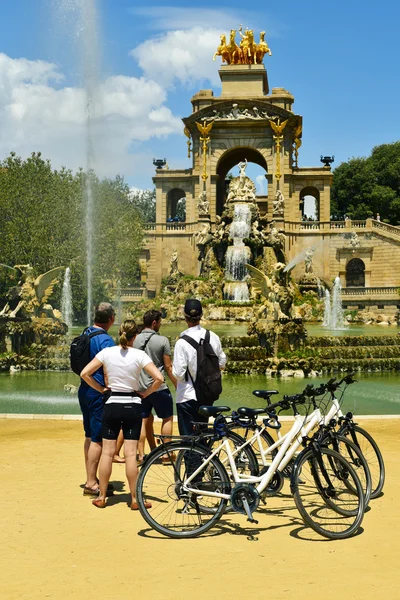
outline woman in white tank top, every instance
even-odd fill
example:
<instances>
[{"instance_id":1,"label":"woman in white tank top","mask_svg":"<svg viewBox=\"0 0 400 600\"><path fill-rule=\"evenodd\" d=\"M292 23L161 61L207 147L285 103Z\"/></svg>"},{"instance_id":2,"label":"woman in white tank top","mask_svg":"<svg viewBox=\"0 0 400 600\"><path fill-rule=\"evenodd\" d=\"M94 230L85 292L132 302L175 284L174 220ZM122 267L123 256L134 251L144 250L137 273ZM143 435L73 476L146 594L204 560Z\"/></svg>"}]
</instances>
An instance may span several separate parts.
<instances>
[{"instance_id":1,"label":"woman in white tank top","mask_svg":"<svg viewBox=\"0 0 400 600\"><path fill-rule=\"evenodd\" d=\"M83 370L80 375L89 385L104 395L105 402L102 423L102 436L103 440L102 453L99 465L100 492L98 498L92 501L93 505L100 508L104 508L106 504L106 493L112 470L112 463L116 448L116 441L121 428L124 435L124 449L126 473L132 498L131 505L132 510L138 510L135 493L137 474L137 466L136 457L142 422L142 414L141 399L156 391L163 381L163 376L145 352L131 347L138 331L134 320L125 320L119 328L119 345L101 350L96 356ZM139 376L142 369L153 379L153 383L143 392L138 393L139 385ZM107 387L101 386L91 375L103 366Z\"/></svg>"}]
</instances>

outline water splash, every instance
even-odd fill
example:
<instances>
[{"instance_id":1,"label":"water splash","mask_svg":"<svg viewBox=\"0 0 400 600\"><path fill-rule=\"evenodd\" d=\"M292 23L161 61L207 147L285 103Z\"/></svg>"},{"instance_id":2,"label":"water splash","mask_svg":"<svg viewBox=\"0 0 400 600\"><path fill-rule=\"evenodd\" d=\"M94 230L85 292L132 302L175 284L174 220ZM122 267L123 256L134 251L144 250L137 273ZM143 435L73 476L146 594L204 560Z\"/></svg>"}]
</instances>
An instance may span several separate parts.
<instances>
[{"instance_id":1,"label":"water splash","mask_svg":"<svg viewBox=\"0 0 400 600\"><path fill-rule=\"evenodd\" d=\"M336 276L332 290L332 297L327 289L325 293L325 304L323 326L335 331L344 330L349 326L345 320L342 305L341 291L342 289L340 277Z\"/></svg>"},{"instance_id":2,"label":"water splash","mask_svg":"<svg viewBox=\"0 0 400 600\"><path fill-rule=\"evenodd\" d=\"M331 310L330 293L328 289L325 290L324 309L323 326L329 328L331 324Z\"/></svg>"},{"instance_id":3,"label":"water splash","mask_svg":"<svg viewBox=\"0 0 400 600\"><path fill-rule=\"evenodd\" d=\"M71 289L70 274L70 268L68 267L65 272L65 274L62 291L61 312L63 316L63 319L69 329L72 327L73 321L72 291Z\"/></svg>"}]
</instances>

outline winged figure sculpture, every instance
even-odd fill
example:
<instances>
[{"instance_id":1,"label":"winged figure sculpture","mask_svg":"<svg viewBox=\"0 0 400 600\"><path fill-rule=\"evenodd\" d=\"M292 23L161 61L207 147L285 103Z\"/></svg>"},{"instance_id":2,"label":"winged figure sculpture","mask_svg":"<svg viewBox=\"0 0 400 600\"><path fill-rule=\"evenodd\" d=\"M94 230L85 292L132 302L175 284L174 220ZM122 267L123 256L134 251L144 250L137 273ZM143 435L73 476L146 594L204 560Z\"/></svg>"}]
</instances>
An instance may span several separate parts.
<instances>
[{"instance_id":1,"label":"winged figure sculpture","mask_svg":"<svg viewBox=\"0 0 400 600\"><path fill-rule=\"evenodd\" d=\"M264 297L263 305L258 313L259 318L267 309L267 318L271 318L275 320L282 319L288 319L287 315L282 311L278 300L279 292L279 284L262 271L251 265L246 263L245 265L249 271L252 277L252 285L254 289Z\"/></svg>"},{"instance_id":2,"label":"winged figure sculpture","mask_svg":"<svg viewBox=\"0 0 400 600\"><path fill-rule=\"evenodd\" d=\"M15 265L14 269L20 272L20 278L18 284L8 290L7 295L8 301L0 313L0 315L9 318L13 318L17 317L24 318L38 317L43 315L58 318L54 313L53 309L47 304L48 300L52 293L55 285L58 281L59 276L65 269L65 267L58 267L51 270L34 278L32 265Z\"/></svg>"}]
</instances>

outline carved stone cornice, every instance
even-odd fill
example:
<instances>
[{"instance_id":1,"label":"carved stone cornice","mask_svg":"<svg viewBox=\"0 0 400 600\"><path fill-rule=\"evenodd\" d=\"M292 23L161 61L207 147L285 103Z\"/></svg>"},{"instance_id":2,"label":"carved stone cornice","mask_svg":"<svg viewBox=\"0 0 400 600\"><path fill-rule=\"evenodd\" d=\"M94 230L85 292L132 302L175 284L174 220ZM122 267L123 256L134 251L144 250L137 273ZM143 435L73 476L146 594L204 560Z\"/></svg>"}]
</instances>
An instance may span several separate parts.
<instances>
[{"instance_id":1,"label":"carved stone cornice","mask_svg":"<svg viewBox=\"0 0 400 600\"><path fill-rule=\"evenodd\" d=\"M196 121L214 122L214 127L223 126L233 127L243 124L247 126L267 126L269 120L289 120L288 127L294 127L301 121L302 117L269 102L256 99L238 99L236 102L234 99L213 101L210 105L198 110L188 117L181 119L192 135L197 133Z\"/></svg>"}]
</instances>

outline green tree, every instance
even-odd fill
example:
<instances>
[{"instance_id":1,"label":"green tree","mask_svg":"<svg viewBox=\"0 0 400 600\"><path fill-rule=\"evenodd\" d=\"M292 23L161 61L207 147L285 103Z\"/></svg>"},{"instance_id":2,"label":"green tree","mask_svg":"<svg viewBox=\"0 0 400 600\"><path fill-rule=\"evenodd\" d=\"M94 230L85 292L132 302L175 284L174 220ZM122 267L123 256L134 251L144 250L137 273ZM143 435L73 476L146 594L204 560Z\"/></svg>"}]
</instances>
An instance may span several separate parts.
<instances>
[{"instance_id":1,"label":"green tree","mask_svg":"<svg viewBox=\"0 0 400 600\"><path fill-rule=\"evenodd\" d=\"M143 242L143 220L131 198L129 188L121 177L100 181L93 172L88 175L81 170L74 174L68 169L53 170L50 161L43 159L39 153L34 153L24 161L13 153L0 164L0 262L9 265L31 263L37 275L57 266L71 266L71 280L75 317L84 322L86 310L87 290L86 257L86 193L88 176L92 182L94 224L93 233L93 297L95 301L111 299L111 290L119 279L122 286L138 281L138 258ZM12 283L15 272L3 268L0 278L0 307L4 305L5 293ZM51 301L54 306L60 307L61 289L60 284L56 289Z\"/></svg>"},{"instance_id":2,"label":"green tree","mask_svg":"<svg viewBox=\"0 0 400 600\"><path fill-rule=\"evenodd\" d=\"M143 223L154 222L156 221L156 193L155 189L151 190L131 190L130 195L130 199L132 203L137 210L141 217Z\"/></svg>"},{"instance_id":3,"label":"green tree","mask_svg":"<svg viewBox=\"0 0 400 600\"><path fill-rule=\"evenodd\" d=\"M390 144L386 144L375 147L369 157L363 158L353 158L337 167L334 172L331 197L331 211L333 219L342 219L346 215L354 219L363 219L372 217L379 213L382 220L396 225L400 224L400 141Z\"/></svg>"}]
</instances>

